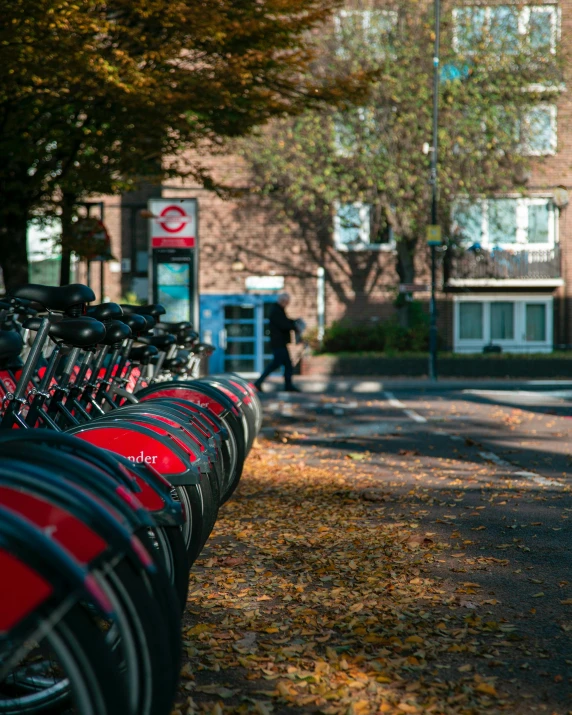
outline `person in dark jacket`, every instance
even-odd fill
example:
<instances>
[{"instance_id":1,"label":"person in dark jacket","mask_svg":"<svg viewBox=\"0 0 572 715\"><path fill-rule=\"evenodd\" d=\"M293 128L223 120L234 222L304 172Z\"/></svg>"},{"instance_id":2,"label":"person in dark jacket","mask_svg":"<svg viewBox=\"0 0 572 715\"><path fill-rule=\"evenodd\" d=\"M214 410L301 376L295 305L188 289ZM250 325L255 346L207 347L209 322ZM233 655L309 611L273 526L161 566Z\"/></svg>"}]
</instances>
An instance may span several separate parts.
<instances>
[{"instance_id":1,"label":"person in dark jacket","mask_svg":"<svg viewBox=\"0 0 572 715\"><path fill-rule=\"evenodd\" d=\"M296 321L289 319L286 314L285 310L290 301L290 297L286 292L278 296L278 300L271 310L269 317L270 342L273 355L272 360L254 384L257 390L262 391L262 382L273 372L283 365L284 369L285 391L294 392L300 391L292 384L293 368L288 349L291 338L291 331L296 330Z\"/></svg>"}]
</instances>

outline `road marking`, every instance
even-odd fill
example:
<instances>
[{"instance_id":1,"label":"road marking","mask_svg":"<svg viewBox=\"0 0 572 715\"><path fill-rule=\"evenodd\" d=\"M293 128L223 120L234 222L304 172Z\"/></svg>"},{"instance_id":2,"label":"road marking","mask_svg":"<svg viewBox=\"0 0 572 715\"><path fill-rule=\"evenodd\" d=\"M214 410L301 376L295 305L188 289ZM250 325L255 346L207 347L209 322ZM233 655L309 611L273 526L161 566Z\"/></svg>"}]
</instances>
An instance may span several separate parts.
<instances>
[{"instance_id":1,"label":"road marking","mask_svg":"<svg viewBox=\"0 0 572 715\"><path fill-rule=\"evenodd\" d=\"M498 466L504 468L509 469L514 476L528 479L540 485L547 486L552 486L563 487L564 485L558 481L544 477L534 472L522 470L516 465L504 460L497 455L491 452L479 452L479 456L488 461L492 462Z\"/></svg>"},{"instance_id":2,"label":"road marking","mask_svg":"<svg viewBox=\"0 0 572 715\"><path fill-rule=\"evenodd\" d=\"M409 417L416 422L421 423L426 423L427 419L414 411L415 410L408 409L404 409L404 413Z\"/></svg>"},{"instance_id":3,"label":"road marking","mask_svg":"<svg viewBox=\"0 0 572 715\"><path fill-rule=\"evenodd\" d=\"M509 470L513 476L527 479L543 486L554 486L562 488L564 486L561 482L551 479L543 477L536 473L520 469L520 467L505 460L492 452L483 452L478 453L481 458L493 463L502 468ZM405 404L396 398L392 392L386 391L384 395L390 406L400 409L412 420L419 423L426 423L427 419L413 410L406 408ZM445 436L456 442L465 442L464 438L458 435L450 433L442 429L437 430L433 430L433 434L440 436ZM478 391L472 391L466 390L463 392L471 392L475 393ZM496 391L488 391L492 393Z\"/></svg>"},{"instance_id":4,"label":"road marking","mask_svg":"<svg viewBox=\"0 0 572 715\"><path fill-rule=\"evenodd\" d=\"M387 391L383 393L385 397L391 406L396 408L403 409L405 408L405 405L400 400L396 399L393 393Z\"/></svg>"},{"instance_id":5,"label":"road marking","mask_svg":"<svg viewBox=\"0 0 572 715\"><path fill-rule=\"evenodd\" d=\"M466 440L462 437L448 432L448 431L441 429L437 429L439 430L433 430L433 434L437 436L442 436L447 437L452 440L455 441L459 442L463 442Z\"/></svg>"},{"instance_id":6,"label":"road marking","mask_svg":"<svg viewBox=\"0 0 572 715\"><path fill-rule=\"evenodd\" d=\"M526 471L516 471L514 475L529 479L541 485L546 486L555 486L562 487L564 486L561 482L543 477L535 473Z\"/></svg>"},{"instance_id":7,"label":"road marking","mask_svg":"<svg viewBox=\"0 0 572 715\"><path fill-rule=\"evenodd\" d=\"M413 410L407 408L405 404L396 398L393 393L386 391L384 395L390 405L391 406L403 410L404 412L409 418L418 423L426 423L427 419Z\"/></svg>"},{"instance_id":8,"label":"road marking","mask_svg":"<svg viewBox=\"0 0 572 715\"><path fill-rule=\"evenodd\" d=\"M489 398L495 398L500 399L506 402L517 403L528 403L539 404L556 402L560 402L564 399L568 399L572 395L571 391L562 390L558 391L539 391L517 390L504 390L500 389L496 390L482 389L464 389L462 393Z\"/></svg>"},{"instance_id":9,"label":"road marking","mask_svg":"<svg viewBox=\"0 0 572 715\"><path fill-rule=\"evenodd\" d=\"M495 464L500 467L512 469L515 466L504 460L497 455L491 452L479 452L479 456L480 456L487 461L493 462Z\"/></svg>"},{"instance_id":10,"label":"road marking","mask_svg":"<svg viewBox=\"0 0 572 715\"><path fill-rule=\"evenodd\" d=\"M383 382L377 381L361 381L352 387L352 392L358 393L379 392L383 389Z\"/></svg>"},{"instance_id":11,"label":"road marking","mask_svg":"<svg viewBox=\"0 0 572 715\"><path fill-rule=\"evenodd\" d=\"M395 429L395 421L391 422L374 422L363 424L350 423L350 426L337 433L349 437L361 437L380 436L394 433Z\"/></svg>"},{"instance_id":12,"label":"road marking","mask_svg":"<svg viewBox=\"0 0 572 715\"><path fill-rule=\"evenodd\" d=\"M453 437L447 431L440 429L438 430L434 430L433 433L434 434L437 436Z\"/></svg>"}]
</instances>

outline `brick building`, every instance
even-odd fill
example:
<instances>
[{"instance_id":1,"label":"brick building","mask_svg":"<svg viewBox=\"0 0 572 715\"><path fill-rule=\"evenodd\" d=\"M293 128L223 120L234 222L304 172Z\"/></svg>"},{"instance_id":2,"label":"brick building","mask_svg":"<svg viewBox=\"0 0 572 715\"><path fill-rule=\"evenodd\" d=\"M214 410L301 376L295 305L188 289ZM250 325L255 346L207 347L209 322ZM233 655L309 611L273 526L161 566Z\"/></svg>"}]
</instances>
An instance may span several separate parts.
<instances>
[{"instance_id":1,"label":"brick building","mask_svg":"<svg viewBox=\"0 0 572 715\"><path fill-rule=\"evenodd\" d=\"M213 368L255 372L261 370L266 350L264 319L278 289L292 294L291 316L303 316L311 327L317 326L322 300L326 323L345 318L352 321L383 320L392 315L398 281L393 236L372 243L368 234L367 206L344 205L334 210L330 235L317 239L281 216L278 206L249 194L250 183L247 170L239 157L213 157L214 175L225 183L244 190L239 198L224 201L196 184L171 181L120 197L104 198L101 204L118 261L106 267L106 292L112 299L129 290L146 297L148 284L147 269L148 221L141 214L149 198L197 198L199 207L200 277L200 309L202 337L218 346ZM491 342L510 352L545 352L572 344L572 220L567 203L572 181L572 102L566 90L543 102L535 118L537 130L528 153L541 157L525 180L526 192L483 198L457 219L463 226L467 251L439 267L439 326L446 348L460 352L479 352ZM555 3L538 1L517 7L519 28L540 33L551 50L559 38L572 37L572 0ZM507 5L479 5L459 11L471 11L480 22L505 9ZM428 250L423 245L417 255L417 283L428 283ZM339 216L350 211L356 226L348 232ZM98 290L98 271L93 270L92 285ZM321 268L326 271L323 287L318 275ZM426 301L426 293L414 296Z\"/></svg>"}]
</instances>

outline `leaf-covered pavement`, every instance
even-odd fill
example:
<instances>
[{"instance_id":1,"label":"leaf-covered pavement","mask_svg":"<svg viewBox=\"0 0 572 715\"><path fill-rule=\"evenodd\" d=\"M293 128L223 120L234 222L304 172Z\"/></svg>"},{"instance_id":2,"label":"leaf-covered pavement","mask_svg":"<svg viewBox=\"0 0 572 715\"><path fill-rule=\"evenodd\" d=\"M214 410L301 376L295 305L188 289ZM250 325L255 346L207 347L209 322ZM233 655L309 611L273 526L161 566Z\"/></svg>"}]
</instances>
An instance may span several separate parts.
<instances>
[{"instance_id":1,"label":"leaf-covered pavement","mask_svg":"<svg viewBox=\"0 0 572 715\"><path fill-rule=\"evenodd\" d=\"M408 713L570 712L570 661L559 658L555 672L550 669L550 695L526 688L528 642L521 623L507 617L497 596L479 576L484 572L512 568L508 553L519 544L492 544L475 551L475 539L481 536L480 510L472 511L471 538L465 540L456 528L454 509L443 501L441 477L454 492L457 466L483 489L490 489L491 467L431 456L432 462L424 465L417 449L399 448L395 457L382 459L383 465L368 451L341 452L304 444L303 436L291 430L289 436L261 440L249 458L239 493L222 511L204 556L193 569L184 637L184 662L177 713L323 713L329 714ZM533 592L523 610L542 608L543 584L526 579ZM567 620L559 624L559 635L572 631L572 606ZM443 577L443 567L455 578ZM297 447L289 442L298 435ZM495 503L503 502L496 491Z\"/></svg>"}]
</instances>

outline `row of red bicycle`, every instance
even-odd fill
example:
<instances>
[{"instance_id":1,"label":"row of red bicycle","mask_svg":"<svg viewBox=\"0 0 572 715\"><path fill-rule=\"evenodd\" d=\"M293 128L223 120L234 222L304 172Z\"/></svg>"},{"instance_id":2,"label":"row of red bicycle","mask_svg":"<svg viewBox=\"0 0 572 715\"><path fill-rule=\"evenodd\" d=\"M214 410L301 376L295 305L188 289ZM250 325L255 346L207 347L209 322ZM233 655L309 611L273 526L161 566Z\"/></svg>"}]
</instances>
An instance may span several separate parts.
<instances>
[{"instance_id":1,"label":"row of red bicycle","mask_svg":"<svg viewBox=\"0 0 572 715\"><path fill-rule=\"evenodd\" d=\"M187 596L189 570L209 538L221 505L230 498L240 480L244 462L262 423L261 405L253 386L234 374L194 379L199 357L211 348L201 344L190 323L161 323L162 306L90 305L96 297L87 285L53 287L30 284L19 287L0 301L0 574L0 713L77 713L81 715L158 715L170 713L177 686L181 643L180 623Z\"/></svg>"}]
</instances>

